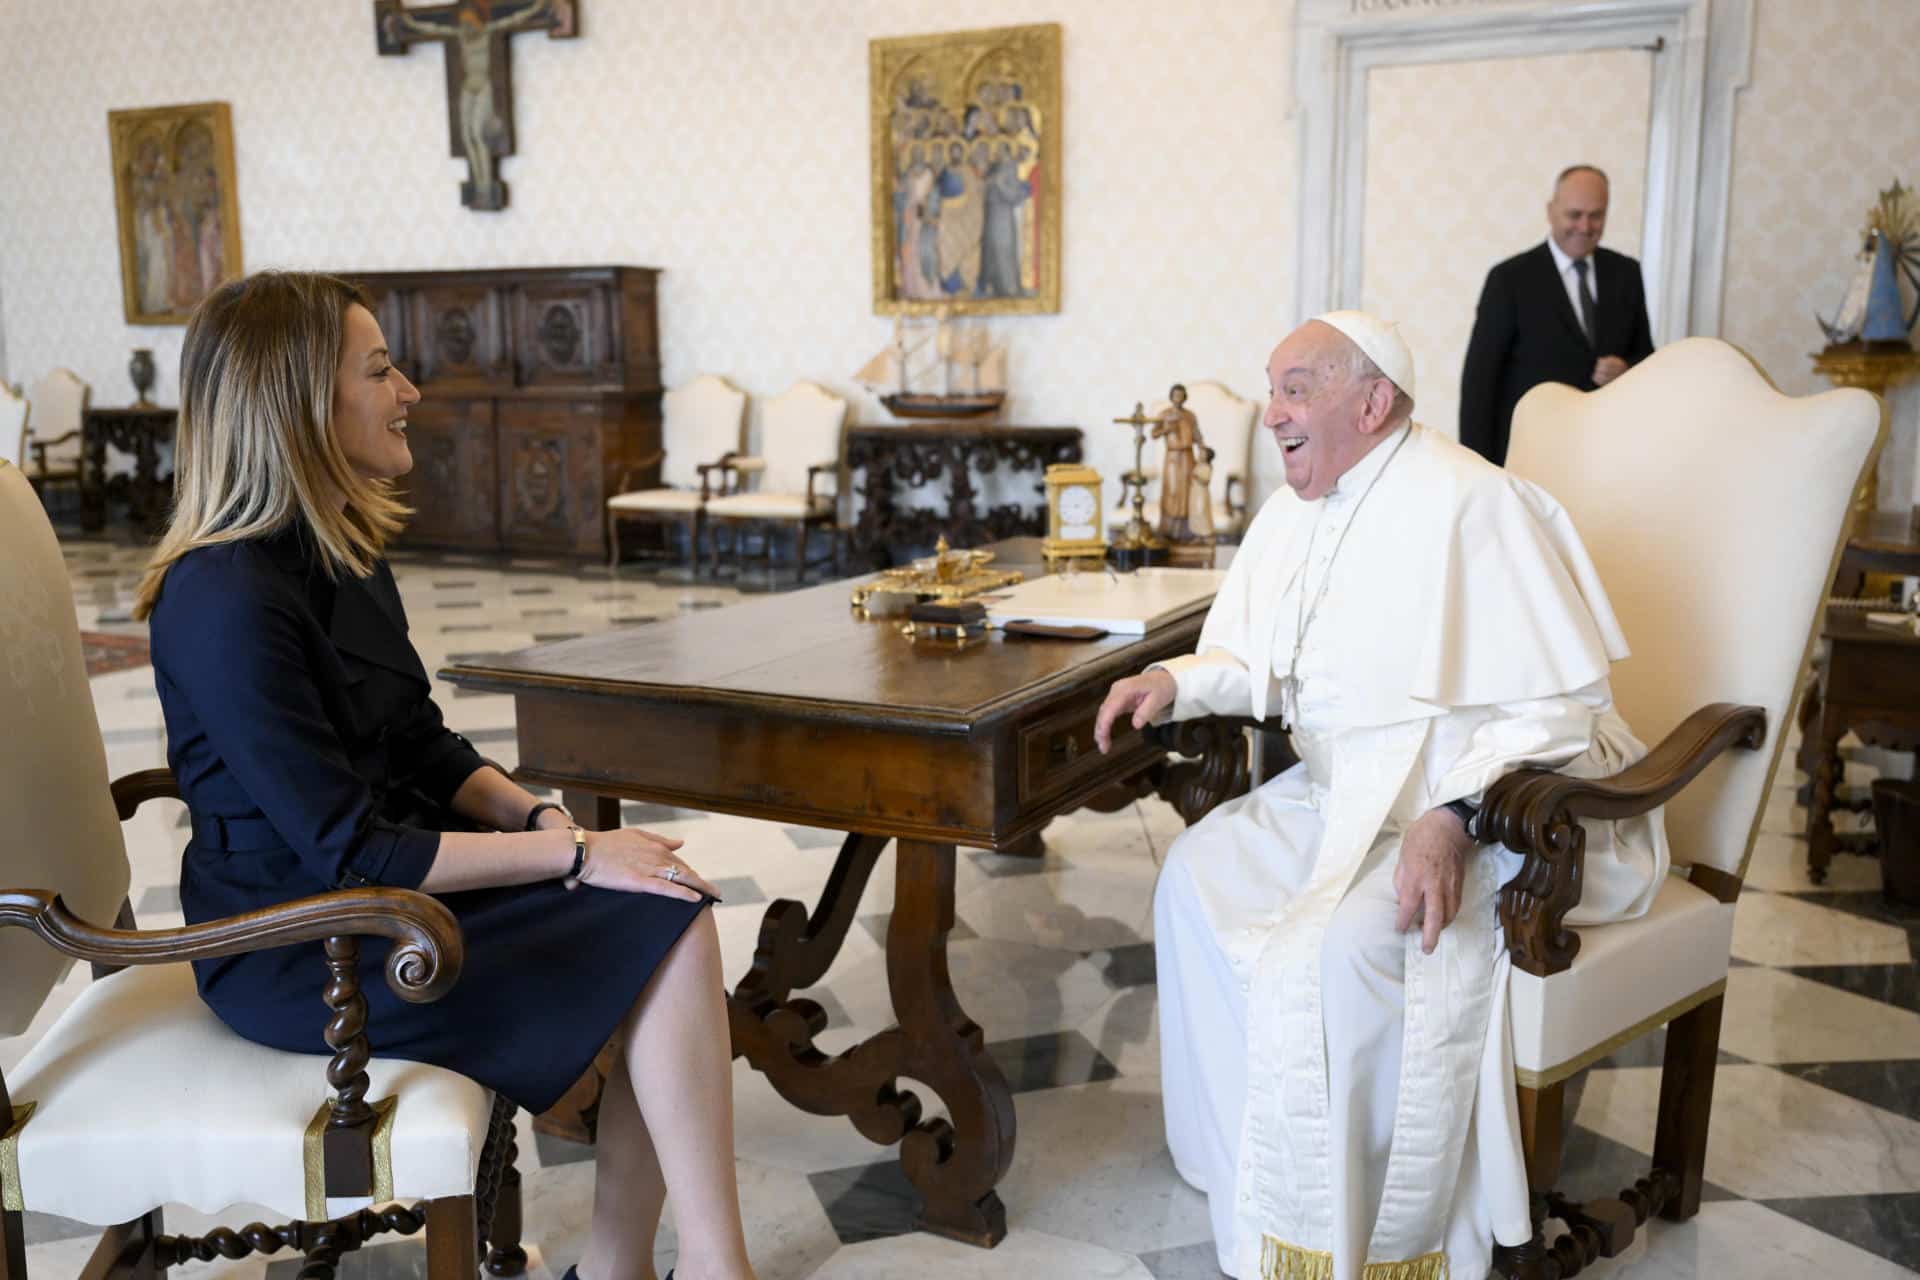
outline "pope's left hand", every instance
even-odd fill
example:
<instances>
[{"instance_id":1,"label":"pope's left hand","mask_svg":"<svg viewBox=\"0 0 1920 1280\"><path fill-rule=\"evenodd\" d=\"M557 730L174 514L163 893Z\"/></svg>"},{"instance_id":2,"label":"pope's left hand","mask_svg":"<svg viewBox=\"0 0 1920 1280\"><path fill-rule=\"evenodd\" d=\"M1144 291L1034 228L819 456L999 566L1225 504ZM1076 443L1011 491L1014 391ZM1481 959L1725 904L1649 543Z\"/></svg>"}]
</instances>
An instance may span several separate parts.
<instances>
[{"instance_id":1,"label":"pope's left hand","mask_svg":"<svg viewBox=\"0 0 1920 1280\"><path fill-rule=\"evenodd\" d=\"M1423 951L1431 955L1437 945L1441 930L1452 922L1460 907L1463 888L1465 859L1474 846L1459 818L1444 808L1429 811L1407 828L1393 879L1399 906L1395 928L1403 933L1420 919Z\"/></svg>"}]
</instances>

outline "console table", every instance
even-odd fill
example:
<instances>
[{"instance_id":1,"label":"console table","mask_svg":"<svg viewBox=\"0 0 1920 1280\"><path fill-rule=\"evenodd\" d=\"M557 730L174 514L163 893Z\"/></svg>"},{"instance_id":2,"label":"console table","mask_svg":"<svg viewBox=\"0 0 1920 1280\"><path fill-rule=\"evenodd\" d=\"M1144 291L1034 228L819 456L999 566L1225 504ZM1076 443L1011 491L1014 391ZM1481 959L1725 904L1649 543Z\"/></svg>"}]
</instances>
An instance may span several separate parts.
<instances>
[{"instance_id":1,"label":"console table","mask_svg":"<svg viewBox=\"0 0 1920 1280\"><path fill-rule=\"evenodd\" d=\"M876 568L887 566L919 549L929 548L943 535L955 547L976 547L997 539L1045 533L1046 513L1043 501L1029 507L1014 502L978 510L975 471L984 476L1005 468L1012 472L1034 472L1033 493L1043 496L1046 465L1082 460L1080 428L980 424L914 423L849 427L846 433L847 472L863 472L862 504L850 538L853 554ZM945 513L927 507L899 508L896 491L940 480L948 478L948 504Z\"/></svg>"},{"instance_id":2,"label":"console table","mask_svg":"<svg viewBox=\"0 0 1920 1280\"><path fill-rule=\"evenodd\" d=\"M108 496L126 496L130 521L143 532L156 533L165 526L171 493L171 473L162 481L158 460L159 446L172 442L177 419L177 409L153 406L113 408L88 407L82 418L79 480L82 530L96 533L105 527ZM133 455L136 469L130 476L108 478L106 472L108 446Z\"/></svg>"}]
</instances>

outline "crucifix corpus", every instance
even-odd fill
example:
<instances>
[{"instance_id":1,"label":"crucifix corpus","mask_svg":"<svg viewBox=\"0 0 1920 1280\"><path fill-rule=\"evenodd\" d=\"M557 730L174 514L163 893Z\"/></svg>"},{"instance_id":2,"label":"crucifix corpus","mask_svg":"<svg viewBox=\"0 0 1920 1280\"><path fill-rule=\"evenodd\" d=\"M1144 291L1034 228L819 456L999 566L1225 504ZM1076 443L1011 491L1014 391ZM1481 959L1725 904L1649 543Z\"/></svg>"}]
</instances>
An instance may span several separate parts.
<instances>
[{"instance_id":1,"label":"crucifix corpus","mask_svg":"<svg viewBox=\"0 0 1920 1280\"><path fill-rule=\"evenodd\" d=\"M376 41L380 55L406 55L415 43L439 42L445 51L451 154L469 162L469 180L461 184L462 204L475 210L498 211L507 205L507 186L498 176L496 158L514 154L512 95L508 39L524 31L545 30L554 40L577 36L577 0L462 0L407 9L399 0L375 0Z\"/></svg>"}]
</instances>

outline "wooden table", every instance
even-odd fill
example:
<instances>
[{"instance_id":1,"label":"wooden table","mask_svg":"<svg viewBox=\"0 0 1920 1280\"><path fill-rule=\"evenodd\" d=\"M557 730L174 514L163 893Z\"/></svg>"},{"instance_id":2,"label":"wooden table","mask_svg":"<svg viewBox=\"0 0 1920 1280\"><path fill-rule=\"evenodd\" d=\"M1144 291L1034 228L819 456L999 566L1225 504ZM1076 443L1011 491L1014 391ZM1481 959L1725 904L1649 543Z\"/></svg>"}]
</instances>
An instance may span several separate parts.
<instances>
[{"instance_id":1,"label":"wooden table","mask_svg":"<svg viewBox=\"0 0 1920 1280\"><path fill-rule=\"evenodd\" d=\"M954 547L976 547L993 540L1045 533L1044 471L1047 464L1080 461L1083 435L1077 427L1040 427L962 422L853 426L846 431L847 472L863 475L862 506L849 537L856 563L881 568L932 548L941 535ZM1034 504L1007 503L977 510L974 473L991 474L1003 467L1012 472L1033 472ZM899 508L895 490L915 487L947 477L948 503L945 513L927 507Z\"/></svg>"},{"instance_id":2,"label":"wooden table","mask_svg":"<svg viewBox=\"0 0 1920 1280\"><path fill-rule=\"evenodd\" d=\"M1851 728L1869 745L1908 752L1920 749L1920 639L1910 630L1868 625L1861 610L1829 609L1822 633L1828 650L1814 714L1803 723L1803 734L1808 734L1811 786L1807 825L1810 879L1824 883L1831 858L1839 845L1831 820L1842 772L1837 742ZM1843 851L1889 854L1880 846L1849 847Z\"/></svg>"},{"instance_id":3,"label":"wooden table","mask_svg":"<svg viewBox=\"0 0 1920 1280\"><path fill-rule=\"evenodd\" d=\"M171 492L171 475L161 479L158 460L159 446L172 442L177 418L176 409L152 406L87 409L82 421L80 480L82 529L94 533L104 528L109 491L125 492L130 523L144 532L157 533L166 523ZM106 472L108 446L133 454L136 468L130 477L117 477L110 486Z\"/></svg>"},{"instance_id":4,"label":"wooden table","mask_svg":"<svg viewBox=\"0 0 1920 1280\"><path fill-rule=\"evenodd\" d=\"M1086 804L1117 808L1154 783L1171 797L1203 783L1198 766L1169 767L1162 752L1128 727L1105 757L1092 745L1093 716L1110 683L1154 660L1193 649L1205 610L1200 606L1150 636L1071 643L990 638L965 645L903 638L897 623L853 619L846 582L531 649L441 672L458 687L515 695L521 778L561 788L573 813L602 828L617 825L622 798L848 831L816 907L778 900L766 911L753 964L729 997L733 1046L791 1102L812 1114L844 1115L873 1142L899 1145L904 1172L924 1197L924 1228L984 1246L1005 1235L1005 1210L994 1188L1011 1164L1016 1127L1010 1088L986 1051L984 1031L962 1012L949 979L945 945L954 922L956 846L1012 850L1031 840L1051 817ZM793 994L822 980L845 936L871 870L891 841L897 865L895 900L884 948L897 1025L831 1058L813 1046L826 1021L817 1004ZM946 1105L952 1120L922 1120L922 1105L899 1077L923 1081ZM1226 783L1225 751L1207 774Z\"/></svg>"}]
</instances>

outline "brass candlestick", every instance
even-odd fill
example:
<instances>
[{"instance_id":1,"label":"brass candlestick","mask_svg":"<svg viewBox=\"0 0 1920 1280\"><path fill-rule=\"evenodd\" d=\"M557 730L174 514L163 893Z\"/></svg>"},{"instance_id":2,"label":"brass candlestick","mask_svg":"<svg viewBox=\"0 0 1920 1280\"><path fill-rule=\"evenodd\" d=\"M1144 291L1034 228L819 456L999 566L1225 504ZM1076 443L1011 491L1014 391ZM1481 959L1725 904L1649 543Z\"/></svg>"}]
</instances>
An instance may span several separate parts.
<instances>
[{"instance_id":1,"label":"brass candlestick","mask_svg":"<svg viewBox=\"0 0 1920 1280\"><path fill-rule=\"evenodd\" d=\"M1169 544L1150 528L1144 517L1146 476L1144 472L1144 449L1147 427L1156 420L1145 416L1142 402L1137 402L1131 417L1113 419L1115 424L1132 426L1134 435L1135 459L1134 467L1119 478L1123 494L1121 506L1131 506L1130 518L1110 546L1109 556L1118 567L1129 569L1149 564L1163 564L1167 561Z\"/></svg>"}]
</instances>

